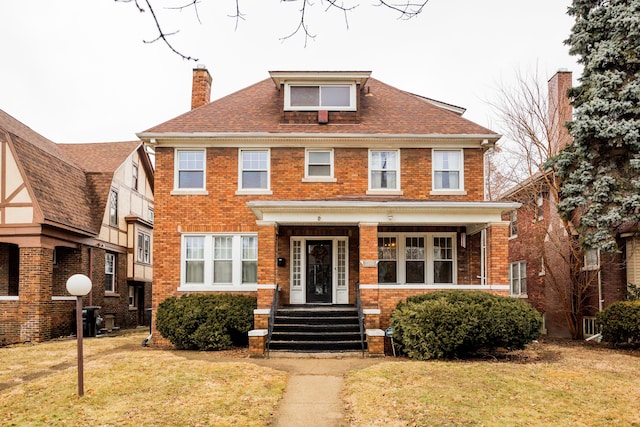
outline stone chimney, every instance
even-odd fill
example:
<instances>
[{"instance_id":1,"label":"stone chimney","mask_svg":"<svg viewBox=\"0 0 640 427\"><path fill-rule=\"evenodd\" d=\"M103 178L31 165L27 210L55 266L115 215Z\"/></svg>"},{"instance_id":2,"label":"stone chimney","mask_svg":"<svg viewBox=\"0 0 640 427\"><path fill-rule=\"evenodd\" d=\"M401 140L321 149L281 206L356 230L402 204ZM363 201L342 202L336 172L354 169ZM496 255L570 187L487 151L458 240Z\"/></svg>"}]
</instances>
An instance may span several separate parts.
<instances>
[{"instance_id":1,"label":"stone chimney","mask_svg":"<svg viewBox=\"0 0 640 427\"><path fill-rule=\"evenodd\" d=\"M193 70L192 91L191 110L207 104L210 102L210 98L212 78L205 65L197 65L197 67Z\"/></svg>"},{"instance_id":2,"label":"stone chimney","mask_svg":"<svg viewBox=\"0 0 640 427\"><path fill-rule=\"evenodd\" d=\"M559 69L553 77L548 82L548 99L549 117L551 128L552 145L554 149L553 155L571 142L571 138L566 127L566 123L572 120L572 107L566 92L572 87L572 72L565 69Z\"/></svg>"}]
</instances>

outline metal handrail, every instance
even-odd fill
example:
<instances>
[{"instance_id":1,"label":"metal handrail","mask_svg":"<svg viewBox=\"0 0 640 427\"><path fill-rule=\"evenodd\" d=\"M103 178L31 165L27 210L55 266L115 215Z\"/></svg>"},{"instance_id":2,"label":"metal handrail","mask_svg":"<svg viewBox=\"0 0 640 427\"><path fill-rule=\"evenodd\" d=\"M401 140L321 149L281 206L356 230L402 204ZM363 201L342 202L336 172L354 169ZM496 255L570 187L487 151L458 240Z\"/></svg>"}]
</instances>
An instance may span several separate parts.
<instances>
[{"instance_id":1,"label":"metal handrail","mask_svg":"<svg viewBox=\"0 0 640 427\"><path fill-rule=\"evenodd\" d=\"M276 284L274 293L268 318L268 329L267 340L266 344L267 356L269 355L270 344L273 330L275 321L275 314L277 310L279 303L279 285Z\"/></svg>"},{"instance_id":2,"label":"metal handrail","mask_svg":"<svg viewBox=\"0 0 640 427\"><path fill-rule=\"evenodd\" d=\"M358 314L360 333L362 353L363 359L365 355L365 349L364 326L364 316L362 306L360 290L359 283L356 283L356 298Z\"/></svg>"}]
</instances>

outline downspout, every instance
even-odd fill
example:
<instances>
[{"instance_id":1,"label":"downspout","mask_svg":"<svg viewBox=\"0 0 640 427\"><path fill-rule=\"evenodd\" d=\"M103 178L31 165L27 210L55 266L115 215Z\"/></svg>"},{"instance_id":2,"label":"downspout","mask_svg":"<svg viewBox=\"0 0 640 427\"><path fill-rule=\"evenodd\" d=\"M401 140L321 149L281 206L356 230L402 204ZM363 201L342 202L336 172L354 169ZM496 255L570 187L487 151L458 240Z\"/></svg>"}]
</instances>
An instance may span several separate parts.
<instances>
[{"instance_id":1,"label":"downspout","mask_svg":"<svg viewBox=\"0 0 640 427\"><path fill-rule=\"evenodd\" d=\"M93 254L93 248L89 246L89 269L88 276L92 283L93 283ZM89 299L88 304L89 306L93 306L92 296L93 294L93 286L92 289L90 293L89 294Z\"/></svg>"},{"instance_id":2,"label":"downspout","mask_svg":"<svg viewBox=\"0 0 640 427\"><path fill-rule=\"evenodd\" d=\"M597 276L598 290L598 309L600 313L603 309L603 301L604 303L602 292L601 271L601 269L599 265Z\"/></svg>"}]
</instances>

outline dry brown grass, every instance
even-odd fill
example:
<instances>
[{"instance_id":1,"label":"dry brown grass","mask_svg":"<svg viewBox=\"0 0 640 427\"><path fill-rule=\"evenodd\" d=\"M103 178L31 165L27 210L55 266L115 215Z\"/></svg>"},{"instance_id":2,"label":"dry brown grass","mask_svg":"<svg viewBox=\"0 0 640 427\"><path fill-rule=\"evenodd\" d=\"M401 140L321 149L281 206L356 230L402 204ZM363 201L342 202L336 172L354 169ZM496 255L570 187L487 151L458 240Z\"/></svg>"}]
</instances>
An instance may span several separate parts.
<instances>
[{"instance_id":1,"label":"dry brown grass","mask_svg":"<svg viewBox=\"0 0 640 427\"><path fill-rule=\"evenodd\" d=\"M55 341L34 345L23 345L0 349L0 424L4 426L188 426L261 426L268 423L283 392L287 379L286 373L244 362L225 362L220 359L229 353L208 353L195 359L187 352L163 351L140 347L140 343L147 333L142 332L123 336L85 340L85 396L77 397L76 340Z\"/></svg>"},{"instance_id":2,"label":"dry brown grass","mask_svg":"<svg viewBox=\"0 0 640 427\"><path fill-rule=\"evenodd\" d=\"M560 343L540 343L506 361L492 360L460 362L417 362L403 361L383 363L348 375L344 391L352 426L611 426L640 426L640 359L638 353L614 351L600 347Z\"/></svg>"}]
</instances>

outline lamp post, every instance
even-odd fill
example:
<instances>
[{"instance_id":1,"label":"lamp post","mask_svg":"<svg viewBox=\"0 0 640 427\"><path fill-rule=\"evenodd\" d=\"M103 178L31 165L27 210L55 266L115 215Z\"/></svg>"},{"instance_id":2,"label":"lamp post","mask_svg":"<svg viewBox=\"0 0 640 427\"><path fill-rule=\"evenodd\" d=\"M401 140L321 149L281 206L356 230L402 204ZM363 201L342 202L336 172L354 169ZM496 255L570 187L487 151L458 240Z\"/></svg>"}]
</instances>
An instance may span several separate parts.
<instances>
[{"instance_id":1,"label":"lamp post","mask_svg":"<svg viewBox=\"0 0 640 427\"><path fill-rule=\"evenodd\" d=\"M90 292L92 287L92 282L88 277L82 274L74 274L67 280L66 285L67 290L71 295L76 296L76 314L77 336L78 369L78 395L82 397L84 393L83 380L83 333L82 310L82 297Z\"/></svg>"}]
</instances>

